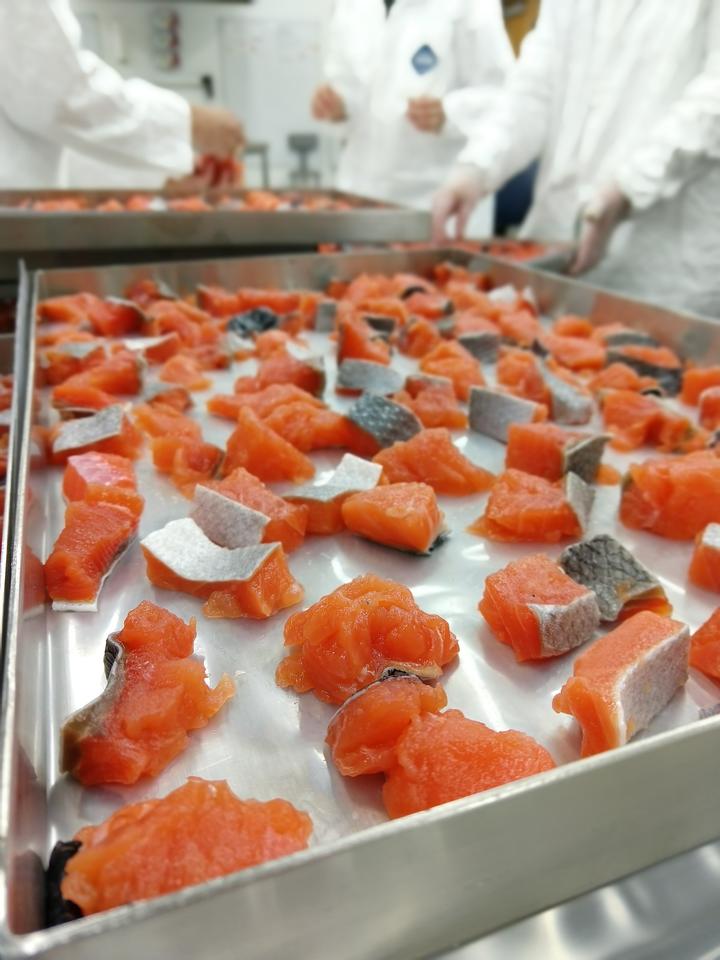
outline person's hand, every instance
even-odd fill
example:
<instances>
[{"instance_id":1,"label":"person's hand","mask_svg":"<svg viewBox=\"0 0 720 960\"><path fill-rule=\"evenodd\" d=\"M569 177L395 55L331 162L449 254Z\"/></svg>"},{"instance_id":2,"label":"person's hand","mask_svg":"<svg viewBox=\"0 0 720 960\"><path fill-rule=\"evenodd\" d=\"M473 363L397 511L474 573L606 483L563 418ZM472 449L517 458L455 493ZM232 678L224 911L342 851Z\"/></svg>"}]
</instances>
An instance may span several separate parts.
<instances>
[{"instance_id":1,"label":"person's hand","mask_svg":"<svg viewBox=\"0 0 720 960\"><path fill-rule=\"evenodd\" d=\"M439 133L444 125L446 118L442 102L439 98L421 97L408 100L407 117L413 126L420 131L431 133Z\"/></svg>"},{"instance_id":2,"label":"person's hand","mask_svg":"<svg viewBox=\"0 0 720 960\"><path fill-rule=\"evenodd\" d=\"M317 88L311 102L311 110L313 117L317 120L338 123L347 119L346 107L342 97L330 86L326 84Z\"/></svg>"},{"instance_id":3,"label":"person's hand","mask_svg":"<svg viewBox=\"0 0 720 960\"><path fill-rule=\"evenodd\" d=\"M630 205L627 198L615 183L611 183L602 189L591 202L586 205L581 214L579 238L574 259L569 270L571 275L581 274L593 268L603 257L616 226L630 213Z\"/></svg>"},{"instance_id":4,"label":"person's hand","mask_svg":"<svg viewBox=\"0 0 720 960\"><path fill-rule=\"evenodd\" d=\"M455 239L463 239L469 216L477 204L487 193L485 178L481 169L473 164L459 164L452 172L450 176L433 198L432 210L433 242L439 245L449 240L447 225L449 220L455 216Z\"/></svg>"},{"instance_id":5,"label":"person's hand","mask_svg":"<svg viewBox=\"0 0 720 960\"><path fill-rule=\"evenodd\" d=\"M200 154L208 154L223 158L232 156L245 145L245 134L242 124L232 112L222 107L203 105L193 105L191 109L192 127L192 141L195 151Z\"/></svg>"}]
</instances>

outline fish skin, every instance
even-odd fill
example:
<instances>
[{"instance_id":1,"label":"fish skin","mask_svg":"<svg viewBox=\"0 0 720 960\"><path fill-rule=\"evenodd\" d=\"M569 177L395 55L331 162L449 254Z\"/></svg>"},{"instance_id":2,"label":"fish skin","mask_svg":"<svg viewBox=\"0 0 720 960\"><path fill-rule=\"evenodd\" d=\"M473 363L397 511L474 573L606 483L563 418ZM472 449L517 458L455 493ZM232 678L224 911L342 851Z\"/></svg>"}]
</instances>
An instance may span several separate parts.
<instances>
[{"instance_id":1,"label":"fish skin","mask_svg":"<svg viewBox=\"0 0 720 960\"><path fill-rule=\"evenodd\" d=\"M595 490L575 473L571 472L565 475L564 485L565 497L575 513L581 528L584 532L587 528L595 497Z\"/></svg>"},{"instance_id":2,"label":"fish skin","mask_svg":"<svg viewBox=\"0 0 720 960\"><path fill-rule=\"evenodd\" d=\"M119 404L115 404L99 411L94 415L68 421L62 425L53 442L53 453L57 454L84 447L102 440L117 436L121 433L124 414L124 407Z\"/></svg>"},{"instance_id":3,"label":"fish skin","mask_svg":"<svg viewBox=\"0 0 720 960\"><path fill-rule=\"evenodd\" d=\"M194 505L190 516L210 540L219 546L231 549L256 545L260 543L269 519L265 514L250 508L234 499L198 483L194 493Z\"/></svg>"},{"instance_id":4,"label":"fish skin","mask_svg":"<svg viewBox=\"0 0 720 960\"><path fill-rule=\"evenodd\" d=\"M314 329L318 332L331 332L334 328L337 311L337 303L333 300L328 301L321 301L318 305L316 312Z\"/></svg>"},{"instance_id":5,"label":"fish skin","mask_svg":"<svg viewBox=\"0 0 720 960\"><path fill-rule=\"evenodd\" d=\"M574 387L548 370L544 364L540 363L541 372L545 383L550 392L551 398L551 416L554 421L564 425L583 425L589 422L592 416L594 406L592 398Z\"/></svg>"},{"instance_id":6,"label":"fish skin","mask_svg":"<svg viewBox=\"0 0 720 960\"><path fill-rule=\"evenodd\" d=\"M607 443L610 438L608 434L600 434L584 438L568 446L563 453L563 473L573 472L588 484L594 482Z\"/></svg>"},{"instance_id":7,"label":"fish skin","mask_svg":"<svg viewBox=\"0 0 720 960\"><path fill-rule=\"evenodd\" d=\"M402 375L386 365L360 359L347 359L340 364L337 372L336 389L359 391L386 396L397 392L403 387L404 379Z\"/></svg>"},{"instance_id":8,"label":"fish skin","mask_svg":"<svg viewBox=\"0 0 720 960\"><path fill-rule=\"evenodd\" d=\"M608 350L607 363L621 362L632 368L641 376L649 376L656 379L669 396L675 396L679 394L682 386L682 371L680 367L676 368L660 367L635 357L628 356L620 351Z\"/></svg>"},{"instance_id":9,"label":"fish skin","mask_svg":"<svg viewBox=\"0 0 720 960\"><path fill-rule=\"evenodd\" d=\"M495 361L497 357L501 341L501 334L490 331L480 331L463 334L457 337L458 342L476 359L482 362L490 363Z\"/></svg>"},{"instance_id":10,"label":"fish skin","mask_svg":"<svg viewBox=\"0 0 720 960\"><path fill-rule=\"evenodd\" d=\"M625 331L619 331L605 338L604 342L607 348L632 345L654 347L660 346L660 342L650 335L641 331L629 330Z\"/></svg>"},{"instance_id":11,"label":"fish skin","mask_svg":"<svg viewBox=\"0 0 720 960\"><path fill-rule=\"evenodd\" d=\"M353 493L365 491L376 487L382 473L382 466L363 459L352 454L345 454L336 469L325 484L309 484L299 487L290 488L280 494L289 501L300 500L312 500L322 503L326 503Z\"/></svg>"},{"instance_id":12,"label":"fish skin","mask_svg":"<svg viewBox=\"0 0 720 960\"><path fill-rule=\"evenodd\" d=\"M665 595L659 582L622 544L607 534L600 534L590 539L572 545L564 550L559 559L560 566L571 578L595 592L602 621L609 622L615 621L628 600L638 599L658 592Z\"/></svg>"},{"instance_id":13,"label":"fish skin","mask_svg":"<svg viewBox=\"0 0 720 960\"><path fill-rule=\"evenodd\" d=\"M507 435L509 427L512 423L529 423L533 421L538 405L532 401L480 387L473 386L470 391L469 408L469 422L471 430L491 437L503 443L507 443Z\"/></svg>"},{"instance_id":14,"label":"fish skin","mask_svg":"<svg viewBox=\"0 0 720 960\"><path fill-rule=\"evenodd\" d=\"M366 393L352 406L347 415L350 420L376 440L383 447L387 447L400 440L407 440L422 430L422 424L412 411L393 401L377 395Z\"/></svg>"},{"instance_id":15,"label":"fish skin","mask_svg":"<svg viewBox=\"0 0 720 960\"><path fill-rule=\"evenodd\" d=\"M591 639L600 621L600 613L595 595L591 590L566 604L540 604L528 603L527 608L531 610L537 622L540 639L540 650L543 657L558 655L583 644Z\"/></svg>"}]
</instances>

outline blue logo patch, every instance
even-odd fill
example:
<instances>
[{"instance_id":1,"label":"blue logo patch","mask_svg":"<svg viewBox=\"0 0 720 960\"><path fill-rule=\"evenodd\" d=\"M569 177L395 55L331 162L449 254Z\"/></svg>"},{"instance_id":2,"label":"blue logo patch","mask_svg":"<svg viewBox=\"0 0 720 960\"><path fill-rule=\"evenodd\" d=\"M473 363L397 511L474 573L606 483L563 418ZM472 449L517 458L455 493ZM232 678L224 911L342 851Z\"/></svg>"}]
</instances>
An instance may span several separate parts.
<instances>
[{"instance_id":1,"label":"blue logo patch","mask_svg":"<svg viewBox=\"0 0 720 960\"><path fill-rule=\"evenodd\" d=\"M411 63L416 72L421 75L431 71L437 65L438 61L437 55L429 45L425 44L418 49L411 59Z\"/></svg>"}]
</instances>

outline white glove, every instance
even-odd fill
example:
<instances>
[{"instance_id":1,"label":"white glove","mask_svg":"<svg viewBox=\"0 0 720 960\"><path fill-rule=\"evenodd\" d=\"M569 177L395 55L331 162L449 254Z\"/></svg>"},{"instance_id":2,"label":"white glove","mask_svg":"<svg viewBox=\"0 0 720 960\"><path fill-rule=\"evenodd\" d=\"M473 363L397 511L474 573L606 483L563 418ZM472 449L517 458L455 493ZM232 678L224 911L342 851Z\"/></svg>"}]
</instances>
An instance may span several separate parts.
<instances>
[{"instance_id":1,"label":"white glove","mask_svg":"<svg viewBox=\"0 0 720 960\"><path fill-rule=\"evenodd\" d=\"M433 243L440 244L448 241L447 223L450 218L455 217L455 239L462 239L470 215L477 204L488 192L485 173L478 166L468 163L457 165L434 197L432 207L433 233Z\"/></svg>"},{"instance_id":2,"label":"white glove","mask_svg":"<svg viewBox=\"0 0 720 960\"><path fill-rule=\"evenodd\" d=\"M616 182L611 182L601 189L581 212L579 238L574 260L569 269L570 275L577 275L592 269L603 257L616 226L630 214L630 203Z\"/></svg>"}]
</instances>

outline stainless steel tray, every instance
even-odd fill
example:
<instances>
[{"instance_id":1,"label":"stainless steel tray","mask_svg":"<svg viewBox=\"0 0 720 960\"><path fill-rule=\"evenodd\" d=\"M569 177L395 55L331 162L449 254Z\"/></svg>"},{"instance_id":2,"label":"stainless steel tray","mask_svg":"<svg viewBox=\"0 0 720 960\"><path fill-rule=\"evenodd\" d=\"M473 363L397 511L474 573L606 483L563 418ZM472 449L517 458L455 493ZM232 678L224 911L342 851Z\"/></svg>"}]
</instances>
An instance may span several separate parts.
<instances>
[{"instance_id":1,"label":"stainless steel tray","mask_svg":"<svg viewBox=\"0 0 720 960\"><path fill-rule=\"evenodd\" d=\"M424 240L430 235L430 216L425 212L386 204L338 191L286 191L311 197L319 193L352 204L351 211L280 210L276 211L238 211L218 208L207 212L157 211L103 213L90 210L78 212L42 212L16 208L23 199L47 199L83 195L93 204L113 197L122 198L148 191L20 191L0 192L0 278L14 277L20 257L35 268L182 258L238 255L238 248L255 252L301 249L308 251L321 242L348 242L365 243ZM222 196L242 197L244 191L230 190L208 193L211 202ZM164 198L178 197L155 190L152 195Z\"/></svg>"},{"instance_id":2,"label":"stainless steel tray","mask_svg":"<svg viewBox=\"0 0 720 960\"><path fill-rule=\"evenodd\" d=\"M244 670L235 701L160 778L132 790L85 791L56 777L57 727L66 712L91 698L103 685L99 660L104 638L141 597L151 597L184 616L198 612L195 600L149 588L138 556L125 560L107 584L98 614L21 616L22 547L26 544L45 557L62 521L57 475L29 477L37 502L24 514L33 324L26 282L16 338L18 377L6 540L0 831L6 894L0 952L4 956L89 957L266 957L416 957L449 947L720 835L719 717L696 723L697 707L717 700L717 688L696 676L644 739L619 750L394 823L384 823L376 783L347 783L327 769L321 743L331 710L308 696L295 698L273 686L272 674L281 652L282 616L263 625L200 621L199 646L213 679L223 670ZM96 821L127 800L165 793L191 773L228 778L238 793L264 798L279 793L314 814L315 844L308 852L149 903L137 904L48 931L39 931L41 862L57 835L68 836L83 822ZM442 502L456 535L424 564L350 539L313 540L290 560L310 603L345 578L367 569L408 582L425 608L446 615L462 641L461 661L445 681L450 704L497 727L515 725L537 736L561 762L576 755L576 733L549 710L549 695L570 672L570 660L529 670L509 662L474 610L488 566L505 564L517 548L492 549L463 533L463 520L482 511L481 500L469 504ZM332 277L348 278L362 271L425 270L443 258L467 263L469 256L449 251L300 257L55 272L30 278L40 296L83 289L110 295L144 274L160 277L180 291L204 283L321 287ZM570 310L650 329L690 356L720 359L720 328L706 321L637 304L564 279L479 257L475 261L498 282L532 287L546 311ZM680 618L695 626L711 612L711 602L684 586L690 545L675 544L660 557L665 541L621 529L621 537L664 578ZM187 511L187 504L145 463L140 463L141 488L148 498L143 532ZM473 436L465 449L497 471L504 449ZM218 441L223 427L217 420L207 438ZM333 462L327 453L314 458L320 466Z\"/></svg>"}]
</instances>

